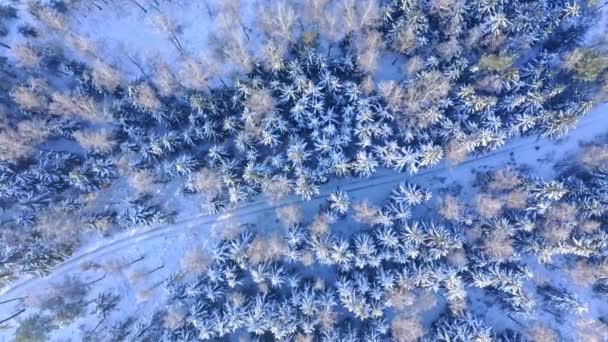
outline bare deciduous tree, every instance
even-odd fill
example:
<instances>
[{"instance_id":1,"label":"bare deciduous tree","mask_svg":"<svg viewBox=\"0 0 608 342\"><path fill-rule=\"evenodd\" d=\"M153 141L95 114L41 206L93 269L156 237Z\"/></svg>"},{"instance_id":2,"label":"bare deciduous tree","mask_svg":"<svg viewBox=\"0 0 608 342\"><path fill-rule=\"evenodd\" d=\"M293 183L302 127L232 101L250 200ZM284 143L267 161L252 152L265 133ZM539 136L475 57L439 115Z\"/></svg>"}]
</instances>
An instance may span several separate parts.
<instances>
[{"instance_id":1,"label":"bare deciduous tree","mask_svg":"<svg viewBox=\"0 0 608 342\"><path fill-rule=\"evenodd\" d=\"M38 6L33 10L33 14L43 23L48 27L55 31L59 33L65 33L68 29L68 21L66 17L61 13L49 6Z\"/></svg>"},{"instance_id":2,"label":"bare deciduous tree","mask_svg":"<svg viewBox=\"0 0 608 342\"><path fill-rule=\"evenodd\" d=\"M326 17L325 13L326 8L330 1L328 0L305 0L304 3L304 11L305 19L309 22L313 24L318 25L322 22L324 17Z\"/></svg>"},{"instance_id":3,"label":"bare deciduous tree","mask_svg":"<svg viewBox=\"0 0 608 342\"><path fill-rule=\"evenodd\" d=\"M359 27L364 28L372 27L376 25L377 21L380 17L380 8L377 0L362 0L357 2L357 6L359 18Z\"/></svg>"},{"instance_id":4,"label":"bare deciduous tree","mask_svg":"<svg viewBox=\"0 0 608 342\"><path fill-rule=\"evenodd\" d=\"M166 34L171 42L176 48L179 52L183 54L185 53L184 48L179 40L178 35L181 29L174 21L172 18L165 14L161 14L153 17L152 22L157 29L163 34Z\"/></svg>"},{"instance_id":5,"label":"bare deciduous tree","mask_svg":"<svg viewBox=\"0 0 608 342\"><path fill-rule=\"evenodd\" d=\"M345 23L344 16L340 15L325 15L322 13L319 18L313 19L318 29L319 34L330 42L330 46L342 40L348 32L347 31L347 26ZM321 7L327 12L334 13L338 13L344 9L340 7L344 4L342 2L328 1ZM315 16L318 11L315 8ZM318 1L323 4L323 0ZM320 7L318 4L316 8Z\"/></svg>"},{"instance_id":6,"label":"bare deciduous tree","mask_svg":"<svg viewBox=\"0 0 608 342\"><path fill-rule=\"evenodd\" d=\"M163 268L164 268L164 264L161 265L156 267L152 269L141 269L135 270L129 273L127 277L130 283L134 285L142 281L151 274Z\"/></svg>"},{"instance_id":7,"label":"bare deciduous tree","mask_svg":"<svg viewBox=\"0 0 608 342\"><path fill-rule=\"evenodd\" d=\"M407 77L411 78L415 76L418 72L424 68L424 62L421 56L417 55L408 59L408 60L403 66L402 71Z\"/></svg>"},{"instance_id":8,"label":"bare deciduous tree","mask_svg":"<svg viewBox=\"0 0 608 342\"><path fill-rule=\"evenodd\" d=\"M515 250L513 246L513 241L505 232L501 231L495 231L485 238L482 243L482 248L484 252L495 260L500 261L506 261L511 259L515 254Z\"/></svg>"},{"instance_id":9,"label":"bare deciduous tree","mask_svg":"<svg viewBox=\"0 0 608 342\"><path fill-rule=\"evenodd\" d=\"M41 58L39 52L32 46L28 44L18 43L20 44L13 44L11 50L11 51L16 59L19 66L30 69L35 69L39 67L41 62Z\"/></svg>"},{"instance_id":10,"label":"bare deciduous tree","mask_svg":"<svg viewBox=\"0 0 608 342\"><path fill-rule=\"evenodd\" d=\"M90 57L97 57L98 52L100 48L94 42L87 37L77 34L71 33L68 37L68 42L78 51L84 55Z\"/></svg>"},{"instance_id":11,"label":"bare deciduous tree","mask_svg":"<svg viewBox=\"0 0 608 342\"><path fill-rule=\"evenodd\" d=\"M155 86L158 90L161 96L167 97L173 95L179 87L179 83L169 66L169 65L164 62L160 61L155 64L155 72L152 81Z\"/></svg>"},{"instance_id":12,"label":"bare deciduous tree","mask_svg":"<svg viewBox=\"0 0 608 342\"><path fill-rule=\"evenodd\" d=\"M28 111L39 111L45 108L46 105L45 100L36 90L31 87L27 86L17 86L11 91L10 95L13 100L18 104L21 109Z\"/></svg>"},{"instance_id":13,"label":"bare deciduous tree","mask_svg":"<svg viewBox=\"0 0 608 342\"><path fill-rule=\"evenodd\" d=\"M384 43L380 32L373 30L366 30L357 42L357 64L363 72L373 74L378 67L379 58L379 54Z\"/></svg>"},{"instance_id":14,"label":"bare deciduous tree","mask_svg":"<svg viewBox=\"0 0 608 342\"><path fill-rule=\"evenodd\" d=\"M461 216L463 212L463 207L456 197L448 195L441 200L439 209L438 210L440 215L444 218L449 221L457 221Z\"/></svg>"},{"instance_id":15,"label":"bare deciduous tree","mask_svg":"<svg viewBox=\"0 0 608 342\"><path fill-rule=\"evenodd\" d=\"M447 258L450 264L458 268L459 268L463 269L467 267L468 260L466 255L466 251L462 248L460 248L453 251L449 254L448 254Z\"/></svg>"},{"instance_id":16,"label":"bare deciduous tree","mask_svg":"<svg viewBox=\"0 0 608 342\"><path fill-rule=\"evenodd\" d=\"M401 104L403 97L402 88L398 84L398 83L392 80L384 81L379 82L378 89L380 94L384 99L388 105L390 107L394 110L398 110L401 106Z\"/></svg>"},{"instance_id":17,"label":"bare deciduous tree","mask_svg":"<svg viewBox=\"0 0 608 342\"><path fill-rule=\"evenodd\" d=\"M210 168L202 168L202 169L193 174L191 181L193 186L196 191L202 194L208 199L212 199L218 196L222 189L222 184L220 175L214 170Z\"/></svg>"},{"instance_id":18,"label":"bare deciduous tree","mask_svg":"<svg viewBox=\"0 0 608 342\"><path fill-rule=\"evenodd\" d=\"M275 104L273 96L269 89L262 88L260 89L252 89L250 95L245 102L245 106L249 111L250 114L247 117L248 122L245 123L251 125L254 127L258 127L263 118L275 111Z\"/></svg>"},{"instance_id":19,"label":"bare deciduous tree","mask_svg":"<svg viewBox=\"0 0 608 342\"><path fill-rule=\"evenodd\" d=\"M280 234L271 234L267 236L256 236L249 247L247 251L249 262L253 265L268 261L276 261L284 255L286 248L284 240Z\"/></svg>"},{"instance_id":20,"label":"bare deciduous tree","mask_svg":"<svg viewBox=\"0 0 608 342\"><path fill-rule=\"evenodd\" d=\"M603 275L600 267L592 263L589 263L583 260L578 260L572 265L567 268L565 272L578 286L589 288L595 284Z\"/></svg>"},{"instance_id":21,"label":"bare deciduous tree","mask_svg":"<svg viewBox=\"0 0 608 342\"><path fill-rule=\"evenodd\" d=\"M78 244L81 236L82 224L73 213L68 213L58 208L56 209L49 209L41 215L33 227L33 230L50 241L53 241L65 246L73 246Z\"/></svg>"},{"instance_id":22,"label":"bare deciduous tree","mask_svg":"<svg viewBox=\"0 0 608 342\"><path fill-rule=\"evenodd\" d=\"M548 327L539 325L535 325L528 331L528 335L531 340L535 342L555 342L559 341L559 337L555 331Z\"/></svg>"},{"instance_id":23,"label":"bare deciduous tree","mask_svg":"<svg viewBox=\"0 0 608 342\"><path fill-rule=\"evenodd\" d=\"M93 82L98 88L106 90L110 92L114 92L122 83L122 78L119 72L114 68L108 64L100 60L98 60L93 63L92 68L92 78Z\"/></svg>"},{"instance_id":24,"label":"bare deciduous tree","mask_svg":"<svg viewBox=\"0 0 608 342\"><path fill-rule=\"evenodd\" d=\"M73 97L74 108L79 111L76 115L80 116L82 119L87 120L98 123L106 120L108 116L104 108L100 108L96 101L91 97L86 96L82 95L77 96Z\"/></svg>"},{"instance_id":25,"label":"bare deciduous tree","mask_svg":"<svg viewBox=\"0 0 608 342\"><path fill-rule=\"evenodd\" d=\"M308 229L310 233L316 236L320 236L325 235L330 232L329 231L330 227L330 222L327 216L322 214L317 214L313 219L311 223L308 227Z\"/></svg>"},{"instance_id":26,"label":"bare deciduous tree","mask_svg":"<svg viewBox=\"0 0 608 342\"><path fill-rule=\"evenodd\" d=\"M403 54L409 55L414 51L417 46L417 37L415 29L412 25L402 25L397 32L394 39L393 44L393 48L399 52Z\"/></svg>"},{"instance_id":27,"label":"bare deciduous tree","mask_svg":"<svg viewBox=\"0 0 608 342\"><path fill-rule=\"evenodd\" d=\"M347 31L356 33L361 30L373 27L376 25L377 21L380 17L380 13L378 3L376 0L364 0L360 1L354 0L345 0L343 3L343 9L345 25L347 29Z\"/></svg>"},{"instance_id":28,"label":"bare deciduous tree","mask_svg":"<svg viewBox=\"0 0 608 342\"><path fill-rule=\"evenodd\" d=\"M281 70L284 66L284 59L285 51L283 47L279 44L273 40L268 40L265 44L262 51L262 61L266 67L270 70L274 72Z\"/></svg>"},{"instance_id":29,"label":"bare deciduous tree","mask_svg":"<svg viewBox=\"0 0 608 342\"><path fill-rule=\"evenodd\" d=\"M147 111L151 112L155 112L161 109L162 105L161 101L157 97L153 89L146 83L142 83L130 88L133 98L134 102L141 108Z\"/></svg>"},{"instance_id":30,"label":"bare deciduous tree","mask_svg":"<svg viewBox=\"0 0 608 342\"><path fill-rule=\"evenodd\" d=\"M451 88L450 80L439 72L435 71L431 71L421 73L420 77L410 86L405 89L402 104L405 117L402 117L405 123L410 122L416 127L423 129L436 122L440 119L438 107L440 101L447 96Z\"/></svg>"},{"instance_id":31,"label":"bare deciduous tree","mask_svg":"<svg viewBox=\"0 0 608 342\"><path fill-rule=\"evenodd\" d=\"M282 0L278 1L274 1L267 5L258 8L258 24L264 32L273 37L278 41L282 41L295 42L294 26L298 19L298 15L291 2Z\"/></svg>"},{"instance_id":32,"label":"bare deciduous tree","mask_svg":"<svg viewBox=\"0 0 608 342\"><path fill-rule=\"evenodd\" d=\"M264 194L271 202L275 203L283 199L290 194L293 187L292 182L286 177L282 175L278 175L265 180L262 185L262 187Z\"/></svg>"},{"instance_id":33,"label":"bare deciduous tree","mask_svg":"<svg viewBox=\"0 0 608 342\"><path fill-rule=\"evenodd\" d=\"M484 76L478 80L475 84L475 88L482 91L489 92L495 94L499 94L505 89L506 83L504 80L504 76L492 74L493 75L488 75Z\"/></svg>"},{"instance_id":34,"label":"bare deciduous tree","mask_svg":"<svg viewBox=\"0 0 608 342\"><path fill-rule=\"evenodd\" d=\"M438 45L437 49L441 58L444 60L450 60L454 57L460 55L463 49L459 41L456 37L450 37L450 39L445 42Z\"/></svg>"},{"instance_id":35,"label":"bare deciduous tree","mask_svg":"<svg viewBox=\"0 0 608 342\"><path fill-rule=\"evenodd\" d=\"M179 73L182 84L187 88L200 91L204 90L210 79L217 73L217 69L214 59L209 58L196 59L189 57L181 61Z\"/></svg>"},{"instance_id":36,"label":"bare deciduous tree","mask_svg":"<svg viewBox=\"0 0 608 342\"><path fill-rule=\"evenodd\" d=\"M182 267L183 271L190 274L200 274L204 272L211 263L212 261L211 257L207 254L203 248L194 248L194 249L187 251L182 258L180 262Z\"/></svg>"},{"instance_id":37,"label":"bare deciduous tree","mask_svg":"<svg viewBox=\"0 0 608 342\"><path fill-rule=\"evenodd\" d=\"M482 194L484 193L476 195L475 201L479 215L484 218L492 218L498 216L502 212L503 208L503 201L498 198L492 196L488 194Z\"/></svg>"},{"instance_id":38,"label":"bare deciduous tree","mask_svg":"<svg viewBox=\"0 0 608 342\"><path fill-rule=\"evenodd\" d=\"M247 44L244 39L242 34L232 34L228 40L224 40L223 53L225 60L234 66L238 72L242 73L246 73L250 72L253 68L253 61L251 53L248 48Z\"/></svg>"},{"instance_id":39,"label":"bare deciduous tree","mask_svg":"<svg viewBox=\"0 0 608 342\"><path fill-rule=\"evenodd\" d=\"M525 190L516 189L507 193L503 198L505 207L511 209L522 209L526 208L527 204L528 194Z\"/></svg>"},{"instance_id":40,"label":"bare deciduous tree","mask_svg":"<svg viewBox=\"0 0 608 342\"><path fill-rule=\"evenodd\" d=\"M212 232L213 230L215 236L216 236L221 240L227 241L234 240L238 238L242 231L242 226L233 215L228 216L228 217L212 227Z\"/></svg>"},{"instance_id":41,"label":"bare deciduous tree","mask_svg":"<svg viewBox=\"0 0 608 342\"><path fill-rule=\"evenodd\" d=\"M595 232L600 228L602 224L600 221L594 220L583 220L580 224L580 230L585 233L590 234L591 234ZM606 274L606 277L608 277L608 274Z\"/></svg>"},{"instance_id":42,"label":"bare deciduous tree","mask_svg":"<svg viewBox=\"0 0 608 342\"><path fill-rule=\"evenodd\" d=\"M147 170L140 170L132 173L128 176L127 181L130 186L140 193L145 193L149 192L153 189L154 183L154 178L152 174Z\"/></svg>"},{"instance_id":43,"label":"bare deciduous tree","mask_svg":"<svg viewBox=\"0 0 608 342\"><path fill-rule=\"evenodd\" d=\"M253 66L253 61L248 44L250 38L245 27L242 22L241 17L241 5L239 0L230 0L222 2L215 20L216 25L216 29L214 33L214 42L216 43L218 51L221 51L222 59L232 65L238 72L245 73L250 72Z\"/></svg>"},{"instance_id":44,"label":"bare deciduous tree","mask_svg":"<svg viewBox=\"0 0 608 342\"><path fill-rule=\"evenodd\" d=\"M488 188L493 191L499 191L510 190L518 186L522 183L521 177L518 171L510 167L509 167L498 170L494 173L492 181L489 183Z\"/></svg>"},{"instance_id":45,"label":"bare deciduous tree","mask_svg":"<svg viewBox=\"0 0 608 342\"><path fill-rule=\"evenodd\" d=\"M590 169L598 168L604 166L608 166L608 146L604 145L605 146L592 145L584 149L580 156L580 160L584 166Z\"/></svg>"},{"instance_id":46,"label":"bare deciduous tree","mask_svg":"<svg viewBox=\"0 0 608 342\"><path fill-rule=\"evenodd\" d=\"M77 131L73 133L73 136L80 145L88 151L96 153L104 154L109 152L115 147L115 142L110 131L102 129L97 131Z\"/></svg>"},{"instance_id":47,"label":"bare deciduous tree","mask_svg":"<svg viewBox=\"0 0 608 342\"><path fill-rule=\"evenodd\" d=\"M603 322L597 319L593 319L579 318L576 323L577 338L579 341L592 342L603 342L608 334L608 326Z\"/></svg>"},{"instance_id":48,"label":"bare deciduous tree","mask_svg":"<svg viewBox=\"0 0 608 342\"><path fill-rule=\"evenodd\" d=\"M184 307L180 305L174 305L170 306L165 315L163 322L163 326L169 329L174 330L181 328L185 323L185 319L189 311Z\"/></svg>"},{"instance_id":49,"label":"bare deciduous tree","mask_svg":"<svg viewBox=\"0 0 608 342\"><path fill-rule=\"evenodd\" d=\"M455 166L461 163L466 160L470 151L471 147L469 141L457 139L452 139L447 145L445 149L445 154L446 158L451 166Z\"/></svg>"},{"instance_id":50,"label":"bare deciduous tree","mask_svg":"<svg viewBox=\"0 0 608 342\"><path fill-rule=\"evenodd\" d=\"M396 341L401 342L413 342L419 339L424 336L425 332L423 327L419 320L415 317L411 316L400 315L392 319L391 330L392 336Z\"/></svg>"},{"instance_id":51,"label":"bare deciduous tree","mask_svg":"<svg viewBox=\"0 0 608 342\"><path fill-rule=\"evenodd\" d=\"M553 243L557 244L569 239L572 232L578 225L578 222L576 218L578 212L578 208L574 204L561 202L549 207L545 215L545 221L541 233L544 238Z\"/></svg>"},{"instance_id":52,"label":"bare deciduous tree","mask_svg":"<svg viewBox=\"0 0 608 342\"><path fill-rule=\"evenodd\" d=\"M145 255L143 255L130 261L125 261L117 259L108 259L101 263L101 266L104 271L109 274L119 274L125 269L134 264L144 260Z\"/></svg>"},{"instance_id":53,"label":"bare deciduous tree","mask_svg":"<svg viewBox=\"0 0 608 342\"><path fill-rule=\"evenodd\" d=\"M591 48L576 48L565 56L562 66L565 70L573 71L577 77L584 81L593 82L597 80L608 68L608 55L603 51Z\"/></svg>"},{"instance_id":54,"label":"bare deciduous tree","mask_svg":"<svg viewBox=\"0 0 608 342\"><path fill-rule=\"evenodd\" d=\"M23 120L18 123L16 128L6 127L0 133L0 159L12 161L16 162L29 155L35 145L41 143L49 136L50 132L48 125L42 119L36 118L29 120Z\"/></svg>"},{"instance_id":55,"label":"bare deciduous tree","mask_svg":"<svg viewBox=\"0 0 608 342\"><path fill-rule=\"evenodd\" d=\"M277 215L281 221L286 227L290 228L297 224L301 222L303 217L303 213L301 207L297 205L290 205L288 206L280 207L276 209Z\"/></svg>"},{"instance_id":56,"label":"bare deciduous tree","mask_svg":"<svg viewBox=\"0 0 608 342\"><path fill-rule=\"evenodd\" d=\"M33 118L30 120L24 120L20 121L17 125L17 131L21 135L21 139L31 144L36 144L41 142L45 140L50 134L50 129L46 123L43 118Z\"/></svg>"},{"instance_id":57,"label":"bare deciduous tree","mask_svg":"<svg viewBox=\"0 0 608 342\"><path fill-rule=\"evenodd\" d=\"M380 218L379 215L379 210L374 206L367 201L360 202L354 203L352 207L354 212L353 216L356 221L361 223L373 225L379 223Z\"/></svg>"}]
</instances>

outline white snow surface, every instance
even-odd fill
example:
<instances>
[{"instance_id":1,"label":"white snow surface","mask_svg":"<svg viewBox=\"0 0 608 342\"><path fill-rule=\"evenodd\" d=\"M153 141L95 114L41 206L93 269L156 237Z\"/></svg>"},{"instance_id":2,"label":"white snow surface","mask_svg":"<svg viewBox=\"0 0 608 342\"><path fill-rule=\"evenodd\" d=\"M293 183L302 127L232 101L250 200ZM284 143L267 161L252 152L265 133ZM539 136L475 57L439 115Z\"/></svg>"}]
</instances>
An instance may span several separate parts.
<instances>
[{"instance_id":1,"label":"white snow surface","mask_svg":"<svg viewBox=\"0 0 608 342\"><path fill-rule=\"evenodd\" d=\"M153 63L160 61L167 63L176 73L180 61L187 57L206 59L220 46L210 40L212 33L220 31L221 23L217 15L222 5L229 1L215 0L136 0L145 8L146 13L136 5L134 0L90 1L75 2L67 13L66 22L67 32L86 39L96 47L95 56L85 55L76 50L64 35L48 30L28 12L27 1L17 1L18 15L17 24L28 23L38 28L41 35L36 42L58 47L82 61L89 62L98 59L115 67L129 80L145 77L134 61L149 75L153 69ZM249 40L248 46L254 54L258 52L261 39L261 34L253 32L257 10L255 1L241 1L239 7L239 16L231 19L240 23L243 33L246 29ZM168 16L176 27L177 36L183 47L183 56L170 40L168 35L155 23L158 16ZM22 38L14 24L2 43L10 45L20 43ZM231 78L235 74L230 65L222 65L214 82L219 82L219 77ZM14 60L13 54L3 48L0 54Z\"/></svg>"}]
</instances>

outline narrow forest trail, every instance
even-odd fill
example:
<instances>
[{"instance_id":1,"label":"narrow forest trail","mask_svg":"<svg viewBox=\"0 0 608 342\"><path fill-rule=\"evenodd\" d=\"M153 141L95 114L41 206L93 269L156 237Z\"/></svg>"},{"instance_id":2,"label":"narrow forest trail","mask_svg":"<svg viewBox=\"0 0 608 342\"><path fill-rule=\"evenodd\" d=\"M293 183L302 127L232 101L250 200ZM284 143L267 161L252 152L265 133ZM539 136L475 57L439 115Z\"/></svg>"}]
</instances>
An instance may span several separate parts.
<instances>
[{"instance_id":1,"label":"narrow forest trail","mask_svg":"<svg viewBox=\"0 0 608 342\"><path fill-rule=\"evenodd\" d=\"M468 176L477 168L489 165L494 166L501 166L513 158L519 164L533 165L539 164L539 160L552 153L564 158L577 152L582 142L589 142L601 135L608 134L608 105L603 104L582 118L576 128L570 131L567 137L561 141L540 140L535 137L524 137L511 140L498 150L484 155L470 157L457 166L449 166L446 161L413 175L382 169L369 178L352 178L334 179L321 186L320 193L309 201L304 201L298 196L293 195L277 204L273 205L260 196L256 200L243 205L227 214L211 215L197 215L174 223L145 230L131 235L125 234L108 243L87 251L78 252L66 261L56 266L48 277L25 279L14 283L0 294L0 301L36 288L51 278L59 277L79 267L80 263L89 260L99 260L105 256L111 255L116 256L133 245L160 239L168 240L195 227L200 230L208 229L213 225L227 220L251 217L268 212L272 213L277 208L297 204L308 204L318 207L317 203L327 198L338 187L347 193L358 192L371 189L383 189L395 187L402 181L410 181L432 189L426 184L433 181L435 177L449 175L457 179ZM553 164L544 165L551 169Z\"/></svg>"}]
</instances>

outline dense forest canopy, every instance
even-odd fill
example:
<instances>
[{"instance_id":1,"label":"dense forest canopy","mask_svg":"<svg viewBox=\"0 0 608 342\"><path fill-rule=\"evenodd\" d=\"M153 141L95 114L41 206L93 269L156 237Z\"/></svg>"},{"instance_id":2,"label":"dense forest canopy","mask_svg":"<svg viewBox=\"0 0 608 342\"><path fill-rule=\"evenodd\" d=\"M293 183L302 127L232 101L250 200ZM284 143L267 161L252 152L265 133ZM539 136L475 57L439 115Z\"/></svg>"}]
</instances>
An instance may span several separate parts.
<instances>
[{"instance_id":1,"label":"dense forest canopy","mask_svg":"<svg viewBox=\"0 0 608 342\"><path fill-rule=\"evenodd\" d=\"M82 248L123 234L180 224L189 215L221 218L261 199L275 207L281 230L265 229L264 224L227 224L202 247L185 253L178 269L148 263L148 256L107 265L93 259L81 264L82 271L100 275L86 282L72 274L56 284L47 297L24 296L0 301L0 305L16 305L11 316L0 318L18 341L42 341L94 316L94 324L79 324L80 341L187 341L250 337L255 340L396 341L511 341L604 340L608 313L597 308L608 292L607 253L608 152L601 142L586 148L582 156L551 179L543 179L530 169L511 161L508 167L476 174L475 194L460 199L457 191L437 194L408 178L441 165L456 168L465 161L500 152L507 143L532 136L549 145L565 139L581 118L606 100L608 85L608 42L605 35L605 3L594 0L304 0L300 1L30 0L2 2L0 8L0 287L7 289L22 280L48 276ZM110 277L144 263L149 267L128 273L133 287L166 270L170 275L137 293L137 302L164 302L164 308L146 312L146 318L118 317L125 297L104 285ZM381 204L351 199L348 191L321 192L328 182L347 184L355 178L372 179L390 168L403 180ZM485 320L476 305L483 300L497 302L510 325L505 329ZM578 286L594 294L593 303L552 280L560 271L574 276ZM585 317L590 323L584 328L553 329L548 322L561 322L569 317ZM85 23L111 17L129 26L90 27ZM314 216L304 215L300 207L318 199L327 199ZM118 49L117 35L126 39Z\"/></svg>"}]
</instances>

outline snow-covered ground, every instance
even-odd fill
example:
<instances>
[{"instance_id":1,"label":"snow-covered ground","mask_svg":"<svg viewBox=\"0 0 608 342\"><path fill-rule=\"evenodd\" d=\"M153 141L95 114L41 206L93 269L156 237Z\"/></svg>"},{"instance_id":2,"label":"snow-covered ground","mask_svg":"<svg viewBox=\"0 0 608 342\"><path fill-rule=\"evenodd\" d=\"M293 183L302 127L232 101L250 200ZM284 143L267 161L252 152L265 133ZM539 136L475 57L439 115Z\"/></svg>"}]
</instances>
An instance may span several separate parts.
<instances>
[{"instance_id":1,"label":"snow-covered ground","mask_svg":"<svg viewBox=\"0 0 608 342\"><path fill-rule=\"evenodd\" d=\"M42 34L37 41L62 49L69 55L90 63L96 60L100 60L117 68L126 79L139 79L152 74L156 63L166 63L175 74L179 73L181 62L188 58L208 60L223 46L215 38L227 24L225 20L238 22L251 53L259 53L260 33L252 30L256 19L257 10L255 1L234 2L213 0L189 1L184 0L166 1L144 0L111 0L113 1L76 2L67 13L65 20L65 30L61 32L49 31L27 11L27 1L17 2L19 17L2 42L9 45L19 44L22 40L16 29L20 24L27 23L39 28ZM220 64L213 62L219 77L231 78L233 70L229 64ZM166 24L173 28L180 47L171 42L171 35L167 31ZM228 17L217 15L222 11L228 12L227 7L237 9ZM0 53L12 60L13 56L10 51L4 50ZM161 18L169 18L169 23L161 22Z\"/></svg>"}]
</instances>

